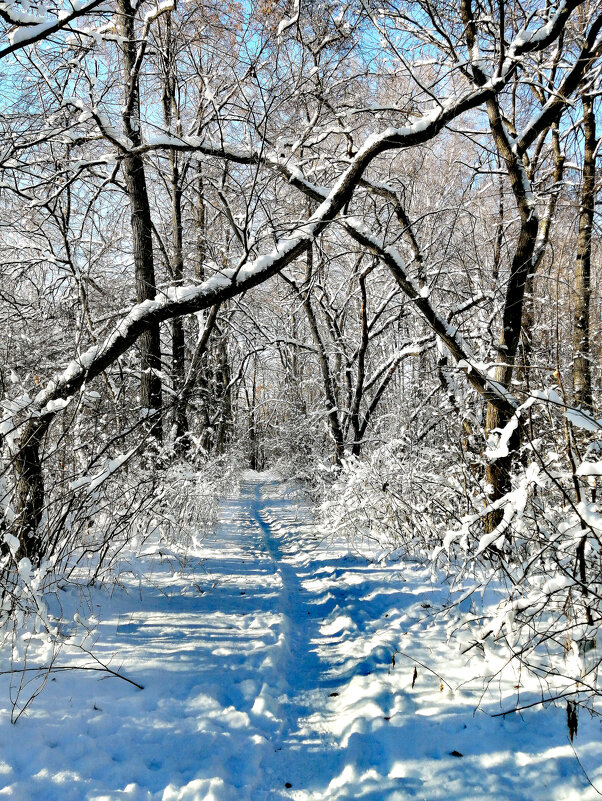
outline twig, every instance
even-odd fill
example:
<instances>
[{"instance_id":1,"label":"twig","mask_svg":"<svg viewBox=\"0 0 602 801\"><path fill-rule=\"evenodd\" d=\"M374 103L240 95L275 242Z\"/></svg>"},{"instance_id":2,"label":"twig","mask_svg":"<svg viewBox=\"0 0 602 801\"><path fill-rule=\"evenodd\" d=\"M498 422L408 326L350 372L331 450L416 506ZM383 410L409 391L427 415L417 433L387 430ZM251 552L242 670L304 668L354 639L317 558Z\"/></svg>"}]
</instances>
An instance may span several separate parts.
<instances>
[{"instance_id":1,"label":"twig","mask_svg":"<svg viewBox=\"0 0 602 801\"><path fill-rule=\"evenodd\" d=\"M106 672L131 684L141 690L143 690L144 686L104 665L102 667L86 666L61 666L51 667L49 666L21 668L21 669L16 668L11 670L0 671L0 675L5 675L36 671L49 673L54 672L76 670L82 670L102 672Z\"/></svg>"},{"instance_id":2,"label":"twig","mask_svg":"<svg viewBox=\"0 0 602 801\"><path fill-rule=\"evenodd\" d=\"M569 738L569 743L573 751L575 758L585 777L585 778L589 784L594 790L598 795L602 796L602 792L598 790L598 788L594 785L582 764L578 756L575 748L571 740Z\"/></svg>"},{"instance_id":3,"label":"twig","mask_svg":"<svg viewBox=\"0 0 602 801\"><path fill-rule=\"evenodd\" d=\"M522 711L526 709L545 704L554 701L569 697L569 696L578 694L581 691L575 690L554 696L550 696L530 703L500 712L492 714L491 717L498 717Z\"/></svg>"},{"instance_id":4,"label":"twig","mask_svg":"<svg viewBox=\"0 0 602 801\"><path fill-rule=\"evenodd\" d=\"M422 667L433 674L453 692L455 691L452 686L439 674L431 668L426 665L403 651L395 650L393 654L393 657L398 654L406 657Z\"/></svg>"}]
</instances>

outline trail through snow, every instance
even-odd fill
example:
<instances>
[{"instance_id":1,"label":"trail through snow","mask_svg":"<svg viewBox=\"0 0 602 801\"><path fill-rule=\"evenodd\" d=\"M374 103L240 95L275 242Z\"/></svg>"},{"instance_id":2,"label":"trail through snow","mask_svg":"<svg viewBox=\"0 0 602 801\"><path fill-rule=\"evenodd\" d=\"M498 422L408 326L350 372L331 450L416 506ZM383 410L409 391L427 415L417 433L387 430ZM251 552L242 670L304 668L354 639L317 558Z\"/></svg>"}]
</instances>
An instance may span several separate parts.
<instances>
[{"instance_id":1,"label":"trail through snow","mask_svg":"<svg viewBox=\"0 0 602 801\"><path fill-rule=\"evenodd\" d=\"M433 614L447 600L444 586L434 586L426 569L416 564L377 565L369 562L344 543L321 538L311 524L310 509L297 492L269 474L248 474L237 497L223 502L219 528L183 565L165 548L147 548L144 573L124 559L120 581L112 591L92 589L87 596L88 611L100 618L93 653L144 686L142 692L118 679L82 671L53 673L31 708L11 727L9 693L17 694L18 678L0 677L0 797L25 801L274 801L291 798L300 801L405 801L409 799L584 800L598 798L583 772L602 790L602 749L599 720L583 717L575 744L581 765L567 739L564 711L550 707L494 719L490 714L513 705L522 677L501 680L496 692L482 697L480 654L475 651L470 662L446 636L446 624ZM65 646L60 664L92 664L81 655ZM67 609L73 598L66 591L60 605ZM22 687L21 702L36 685ZM525 685L523 700L534 690Z\"/></svg>"}]
</instances>

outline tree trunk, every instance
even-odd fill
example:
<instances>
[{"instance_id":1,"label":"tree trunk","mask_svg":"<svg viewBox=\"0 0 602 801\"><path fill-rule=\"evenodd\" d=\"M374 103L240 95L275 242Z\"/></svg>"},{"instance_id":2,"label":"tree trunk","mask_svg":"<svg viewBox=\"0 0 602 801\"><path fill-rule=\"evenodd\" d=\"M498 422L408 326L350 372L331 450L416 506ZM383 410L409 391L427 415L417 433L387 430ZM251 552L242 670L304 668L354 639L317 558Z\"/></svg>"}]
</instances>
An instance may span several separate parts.
<instances>
[{"instance_id":1,"label":"tree trunk","mask_svg":"<svg viewBox=\"0 0 602 801\"><path fill-rule=\"evenodd\" d=\"M245 387L245 392L247 397L248 415L249 456L249 466L251 470L259 470L259 461L257 429L256 413L255 409L257 392L256 375L256 367L253 372L251 399Z\"/></svg>"},{"instance_id":2,"label":"tree trunk","mask_svg":"<svg viewBox=\"0 0 602 801\"><path fill-rule=\"evenodd\" d=\"M499 153L505 164L520 218L520 230L517 244L510 268L502 317L502 328L498 348L500 362L495 370L494 380L507 390L510 386L520 340L525 296L528 278L534 267L534 258L539 230L539 219L530 194L529 179L524 165L512 147L496 100L490 100L487 105L491 131ZM497 500L510 490L510 470L513 457L520 444L520 429L518 425L509 440L508 455L487 464L486 481L489 486L491 500ZM503 412L498 405L488 403L486 415L486 430L490 432L504 427L509 421L509 415ZM492 513L485 526L491 530L499 523L500 515Z\"/></svg>"},{"instance_id":3,"label":"tree trunk","mask_svg":"<svg viewBox=\"0 0 602 801\"><path fill-rule=\"evenodd\" d=\"M591 259L592 233L595 199L595 171L596 125L592 97L586 94L582 95L583 116L584 148L583 177L575 272L574 300L573 373L573 387L575 403L580 404L586 409L592 409L592 394L590 336Z\"/></svg>"},{"instance_id":4,"label":"tree trunk","mask_svg":"<svg viewBox=\"0 0 602 801\"><path fill-rule=\"evenodd\" d=\"M123 158L123 169L130 206L137 303L154 298L156 294L151 215L143 159L138 155L129 155ZM140 336L141 371L140 404L149 416L148 433L159 442L162 438L162 407L160 329L158 324L154 323ZM136 66L136 45L134 25L134 9L129 0L119 0L118 4L123 40L122 48L124 81L126 89L123 114L124 132L135 147L141 144L139 93Z\"/></svg>"},{"instance_id":5,"label":"tree trunk","mask_svg":"<svg viewBox=\"0 0 602 801\"><path fill-rule=\"evenodd\" d=\"M353 440L351 452L355 457L360 455L363 432L360 417L360 411L364 388L366 351L368 347L369 339L367 299L366 278L371 270L369 268L360 275L359 280L361 299L361 338L360 345L358 350L356 384L351 407L351 426L353 434Z\"/></svg>"},{"instance_id":6,"label":"tree trunk","mask_svg":"<svg viewBox=\"0 0 602 801\"><path fill-rule=\"evenodd\" d=\"M172 426L175 450L178 454L187 451L190 445L186 403L179 402L185 385L185 338L183 318L177 317L172 320L172 383L175 400L173 408ZM173 282L175 286L181 285L184 277L182 208L182 179L180 174L179 157L175 150L169 150L170 168L171 222L172 244L171 267ZM176 81L175 74L176 66L172 57L172 39L171 14L169 11L166 16L164 53L163 104L165 127L170 132L175 112L176 122L176 135L182 135L176 96Z\"/></svg>"},{"instance_id":7,"label":"tree trunk","mask_svg":"<svg viewBox=\"0 0 602 801\"><path fill-rule=\"evenodd\" d=\"M344 440L339 418L337 407L336 395L329 362L319 330L318 325L311 301L310 288L310 283L313 271L313 248L311 242L307 248L306 275L306 288L303 295L303 305L315 345L317 349L327 408L327 417L330 431L334 446L333 463L340 466L344 453Z\"/></svg>"},{"instance_id":8,"label":"tree trunk","mask_svg":"<svg viewBox=\"0 0 602 801\"><path fill-rule=\"evenodd\" d=\"M524 299L528 276L533 264L533 257L538 229L538 219L534 216L522 220L518 245L512 263L507 287L502 320L502 329L498 348L502 362L496 367L494 381L509 389L520 338ZM513 456L520 444L520 431L518 426L510 438L507 456L499 458L487 464L486 473L486 481L489 486L492 500L497 500L510 490L510 470ZM486 420L486 430L490 432L504 427L509 421L509 417L500 410L499 406L489 403L487 407ZM488 528L494 528L499 521L499 515L493 515L488 524Z\"/></svg>"},{"instance_id":9,"label":"tree trunk","mask_svg":"<svg viewBox=\"0 0 602 801\"><path fill-rule=\"evenodd\" d=\"M521 355L520 363L517 370L517 377L524 382L527 393L530 387L530 376L531 358L535 320L535 306L534 302L535 278L544 254L544 245L548 241L550 229L555 215L565 163L565 156L561 148L558 128L555 124L552 128L552 148L554 156L554 166L553 187L546 212L540 224L537 249L533 259L533 265L527 276L522 320L521 343L520 347Z\"/></svg>"},{"instance_id":10,"label":"tree trunk","mask_svg":"<svg viewBox=\"0 0 602 801\"><path fill-rule=\"evenodd\" d=\"M226 445L229 440L232 426L232 401L230 380L231 374L228 352L227 343L223 336L219 342L218 361L218 365L215 374L215 381L216 395L220 400L220 414L215 435L215 449L217 454L223 453ZM253 398L255 402L255 386Z\"/></svg>"},{"instance_id":11,"label":"tree trunk","mask_svg":"<svg viewBox=\"0 0 602 801\"><path fill-rule=\"evenodd\" d=\"M40 454L41 442L48 428L48 423L33 421L25 425L18 451L14 458L14 468L16 483L16 497L15 501L16 517L13 530L20 542L16 555L17 559L28 557L34 566L38 565L44 555L44 545L39 536L38 527L42 519L45 499L45 489Z\"/></svg>"},{"instance_id":12,"label":"tree trunk","mask_svg":"<svg viewBox=\"0 0 602 801\"><path fill-rule=\"evenodd\" d=\"M206 226L206 212L202 163L200 160L197 166L198 172L197 181L196 204L196 252L195 277L200 281L205 280L205 263L207 255Z\"/></svg>"}]
</instances>

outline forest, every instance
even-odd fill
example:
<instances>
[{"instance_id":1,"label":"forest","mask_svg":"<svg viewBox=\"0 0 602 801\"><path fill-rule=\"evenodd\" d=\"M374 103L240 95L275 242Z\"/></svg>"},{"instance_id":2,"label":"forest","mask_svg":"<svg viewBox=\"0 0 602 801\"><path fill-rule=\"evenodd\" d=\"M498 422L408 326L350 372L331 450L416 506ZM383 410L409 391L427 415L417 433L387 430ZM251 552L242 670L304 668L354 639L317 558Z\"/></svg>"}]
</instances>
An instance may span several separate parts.
<instances>
[{"instance_id":1,"label":"forest","mask_svg":"<svg viewBox=\"0 0 602 801\"><path fill-rule=\"evenodd\" d=\"M581 725L600 727L602 620L602 337L599 209L602 72L602 3L587 0L1 0L0 13L0 630L1 716L24 726L61 670L92 670L133 681L86 639L126 582L131 597L147 583L145 558L173 566L221 561L200 552L244 499L254 528L229 519L241 542L254 530L287 591L282 613L296 630L289 545L306 554L330 537L367 564L446 589L436 616L455 657L470 660L484 694L498 695L498 715L560 715L563 743L576 744ZM191 772L179 789L124 782L96 795L76 784L56 799L267 799L410 798L383 780L368 791L332 784L304 795L260 785L248 795ZM600 750L585 768L575 751L576 774L589 790L602 793ZM290 489L304 522L287 517L290 539L277 540L276 518ZM484 793L483 798L586 798L578 793L523 790ZM418 649L403 668L414 682L427 673L449 686ZM9 798L54 799L51 790L7 783ZM469 786L429 798L482 798ZM65 655L75 640L88 662L69 662ZM383 659L392 674L398 646L393 640ZM212 582L194 578L204 603ZM388 643L395 627L382 619L379 628Z\"/></svg>"}]
</instances>

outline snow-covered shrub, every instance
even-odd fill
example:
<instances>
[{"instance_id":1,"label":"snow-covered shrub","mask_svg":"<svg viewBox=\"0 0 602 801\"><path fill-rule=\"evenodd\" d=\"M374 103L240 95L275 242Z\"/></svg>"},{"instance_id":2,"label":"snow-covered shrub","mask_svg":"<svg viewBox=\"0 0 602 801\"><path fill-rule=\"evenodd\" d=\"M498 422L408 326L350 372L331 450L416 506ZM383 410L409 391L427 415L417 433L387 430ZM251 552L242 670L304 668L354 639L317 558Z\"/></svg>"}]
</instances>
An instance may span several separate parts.
<instances>
[{"instance_id":1,"label":"snow-covered shrub","mask_svg":"<svg viewBox=\"0 0 602 801\"><path fill-rule=\"evenodd\" d=\"M467 647L494 649L502 662L513 660L539 677L548 697L579 695L580 702L599 694L598 671L602 612L600 544L602 535L602 516L592 497L576 500L571 490L573 477L555 455L546 463L530 462L514 476L512 489L496 505L504 514L494 531L488 531L483 523L490 506L475 514L466 515L458 526L450 528L442 543L434 547L431 557L434 566L445 569L451 580L451 587L463 598L486 599L487 603L477 602L472 612L463 616L464 628L471 633Z\"/></svg>"},{"instance_id":2,"label":"snow-covered shrub","mask_svg":"<svg viewBox=\"0 0 602 801\"><path fill-rule=\"evenodd\" d=\"M212 531L218 520L220 498L233 492L238 482L238 474L231 454L198 459L194 466L186 462L176 462L158 476L153 502L139 512L132 523L138 541L145 541L150 537L176 548L184 554L189 547Z\"/></svg>"},{"instance_id":3,"label":"snow-covered shrub","mask_svg":"<svg viewBox=\"0 0 602 801\"><path fill-rule=\"evenodd\" d=\"M390 556L400 548L407 555L420 559L427 558L435 542L443 538L451 520L457 519L467 502L467 487L471 480L471 474L460 461L453 470L443 470L434 453L430 461L419 461L406 440L396 440L379 447L366 457L345 459L341 468L331 472L334 482L326 481L325 500L322 505L322 524L325 530L345 533L352 546L376 557Z\"/></svg>"},{"instance_id":4,"label":"snow-covered shrub","mask_svg":"<svg viewBox=\"0 0 602 801\"><path fill-rule=\"evenodd\" d=\"M443 469L434 452L412 450L403 440L377 449L367 458L346 461L328 490L328 498L322 505L322 525L329 530L345 531L351 544L381 557L399 548L405 557L429 560L434 571L446 573L450 588L449 611L456 615L454 627L465 649L496 654L498 669L511 663L536 675L541 680L542 698L568 698L584 705L601 693L598 676L601 649L602 591L602 519L596 485L602 475L597 427L580 431L549 415L542 437L526 442L514 465L510 489L501 499L491 502L482 472L465 466L460 454L447 453L447 467ZM490 523L492 510L498 512L494 527ZM534 414L531 423L542 423Z\"/></svg>"},{"instance_id":5,"label":"snow-covered shrub","mask_svg":"<svg viewBox=\"0 0 602 801\"><path fill-rule=\"evenodd\" d=\"M11 669L14 673L13 718L18 717L43 687L63 645L80 648L90 637L96 622L81 614L91 584L113 585L127 572L141 577L140 555L148 557L149 553L170 557L177 569L217 523L220 496L232 492L237 479L230 457L207 457L192 464L179 462L159 471L131 453L109 459L68 484L55 484L36 536L44 542L46 555L38 566L19 556L17 539L4 531L5 552L0 558L0 578L2 590L0 609L0 639L11 646ZM3 497L4 519L11 519L11 486L5 482ZM29 665L46 666L42 671L30 674L22 669Z\"/></svg>"}]
</instances>

